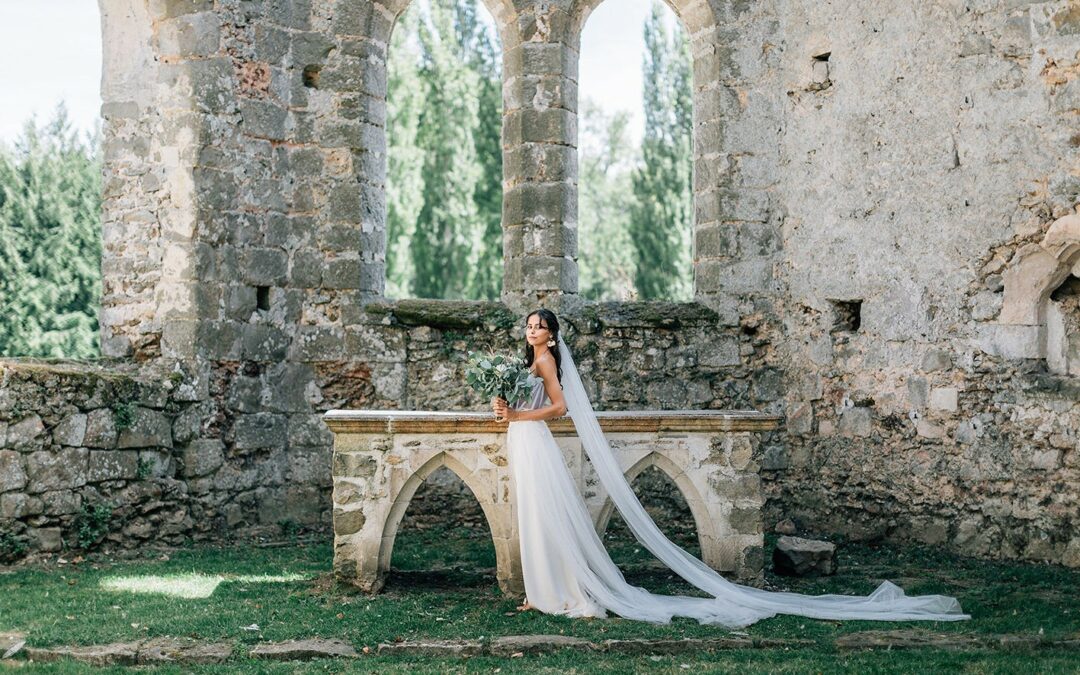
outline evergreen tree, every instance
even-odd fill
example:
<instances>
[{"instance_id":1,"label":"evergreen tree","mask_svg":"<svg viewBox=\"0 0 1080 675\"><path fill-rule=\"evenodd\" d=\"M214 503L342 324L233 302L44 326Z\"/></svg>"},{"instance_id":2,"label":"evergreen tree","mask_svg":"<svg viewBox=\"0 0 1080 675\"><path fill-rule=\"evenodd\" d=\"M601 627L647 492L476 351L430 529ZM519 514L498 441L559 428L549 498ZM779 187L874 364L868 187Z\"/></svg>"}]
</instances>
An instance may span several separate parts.
<instances>
[{"instance_id":1,"label":"evergreen tree","mask_svg":"<svg viewBox=\"0 0 1080 675\"><path fill-rule=\"evenodd\" d=\"M691 63L688 41L679 27L670 36L663 21L663 8L655 1L644 29L646 52L643 63L643 98L645 118L645 134L642 144L642 163L633 176L634 203L632 207L631 235L637 260L635 284L640 299L690 299L692 292L691 242L692 228L692 178Z\"/></svg>"},{"instance_id":2,"label":"evergreen tree","mask_svg":"<svg viewBox=\"0 0 1080 675\"><path fill-rule=\"evenodd\" d=\"M424 183L423 179L424 153L417 143L420 119L426 93L426 88L419 74L419 56L415 43L420 18L417 3L399 18L394 30L389 52L387 114L388 159L386 192L387 204L386 295L393 298L405 297L410 294L410 282L414 275L409 248L424 200Z\"/></svg>"},{"instance_id":3,"label":"evergreen tree","mask_svg":"<svg viewBox=\"0 0 1080 675\"><path fill-rule=\"evenodd\" d=\"M459 7L472 7L471 19L461 31L468 36L461 43L466 46L465 61L478 76L478 126L474 135L476 157L480 163L481 177L477 184L474 198L478 213L477 243L478 251L476 271L470 297L477 299L497 300L501 295L503 272L502 221L502 156L501 137L502 115L502 84L500 56L496 41L486 26L476 20L476 0L458 2Z\"/></svg>"},{"instance_id":4,"label":"evergreen tree","mask_svg":"<svg viewBox=\"0 0 1080 675\"><path fill-rule=\"evenodd\" d=\"M501 200L501 80L495 42L486 25L478 19L476 0L433 0L427 4L416 3L399 21L391 47L388 104L388 135L389 139L387 291L389 295L442 298L497 299L501 288L502 271Z\"/></svg>"},{"instance_id":5,"label":"evergreen tree","mask_svg":"<svg viewBox=\"0 0 1080 675\"><path fill-rule=\"evenodd\" d=\"M415 275L412 281L412 292L417 297L440 298L466 298L475 269L477 254L470 230L479 221L474 194L481 172L475 153L474 132L478 124L478 108L475 94L479 80L472 71L461 67L450 0L433 0L430 5L430 23L421 21L419 31L422 54L421 74L427 86L427 95L421 115L418 142L425 154L423 171L425 199L411 243L411 253Z\"/></svg>"},{"instance_id":6,"label":"evergreen tree","mask_svg":"<svg viewBox=\"0 0 1080 675\"><path fill-rule=\"evenodd\" d=\"M99 311L101 242L100 234L101 174L97 135L84 142L71 128L65 108L61 105L52 121L40 128L30 121L12 148L0 147L0 317L0 355L85 358L99 355L97 315Z\"/></svg>"},{"instance_id":7,"label":"evergreen tree","mask_svg":"<svg viewBox=\"0 0 1080 675\"><path fill-rule=\"evenodd\" d=\"M635 151L628 136L629 116L623 111L608 116L594 103L586 99L581 104L581 125L579 155L579 260L580 295L591 300L631 300L634 296L635 264L633 246L630 238L630 215L626 208L626 196L631 193L631 173Z\"/></svg>"}]
</instances>

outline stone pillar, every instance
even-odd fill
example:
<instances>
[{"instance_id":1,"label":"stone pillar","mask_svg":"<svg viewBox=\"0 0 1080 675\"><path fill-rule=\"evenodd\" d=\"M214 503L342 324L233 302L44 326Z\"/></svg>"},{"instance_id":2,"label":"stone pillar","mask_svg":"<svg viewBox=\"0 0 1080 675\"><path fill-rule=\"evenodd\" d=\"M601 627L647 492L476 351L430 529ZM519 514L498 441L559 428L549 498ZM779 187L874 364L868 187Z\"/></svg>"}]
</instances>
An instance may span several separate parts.
<instances>
[{"instance_id":1,"label":"stone pillar","mask_svg":"<svg viewBox=\"0 0 1080 675\"><path fill-rule=\"evenodd\" d=\"M557 5L528 5L517 19L520 42L504 45L504 115L503 119L504 173L503 217L505 274L502 299L512 310L520 312L541 304L558 307L564 296L577 296L577 165L576 148L577 54L569 28L569 15Z\"/></svg>"}]
</instances>

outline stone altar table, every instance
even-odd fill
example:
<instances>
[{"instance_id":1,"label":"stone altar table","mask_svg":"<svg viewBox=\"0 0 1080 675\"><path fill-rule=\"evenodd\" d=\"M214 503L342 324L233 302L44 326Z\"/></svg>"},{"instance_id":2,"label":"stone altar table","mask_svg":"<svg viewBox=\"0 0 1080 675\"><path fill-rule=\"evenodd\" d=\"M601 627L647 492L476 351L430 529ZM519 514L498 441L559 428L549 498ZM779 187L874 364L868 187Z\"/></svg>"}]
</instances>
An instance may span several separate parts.
<instances>
[{"instance_id":1,"label":"stone altar table","mask_svg":"<svg viewBox=\"0 0 1080 675\"><path fill-rule=\"evenodd\" d=\"M369 592L377 592L384 584L398 527L417 488L435 470L446 465L475 494L488 522L496 551L498 583L505 593L520 594L523 590L516 526L514 488L505 447L505 423L496 422L490 413L352 410L331 410L323 417L335 436L332 469L333 476L334 576ZM680 490L693 515L705 563L745 583L760 581L764 562L761 508L765 502L758 473L760 449L756 434L778 428L780 417L749 411L662 411L597 412L599 421L629 481L652 465L666 474ZM605 529L613 507L587 460L569 417L547 421L581 490L599 532Z\"/></svg>"}]
</instances>

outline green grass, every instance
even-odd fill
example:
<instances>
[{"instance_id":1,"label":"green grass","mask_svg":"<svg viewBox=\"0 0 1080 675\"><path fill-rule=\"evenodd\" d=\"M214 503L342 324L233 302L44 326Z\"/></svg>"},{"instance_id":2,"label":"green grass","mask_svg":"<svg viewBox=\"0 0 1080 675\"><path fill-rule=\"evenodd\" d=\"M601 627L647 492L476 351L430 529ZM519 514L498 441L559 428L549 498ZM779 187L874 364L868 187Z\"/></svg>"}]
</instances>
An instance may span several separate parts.
<instances>
[{"instance_id":1,"label":"green grass","mask_svg":"<svg viewBox=\"0 0 1080 675\"><path fill-rule=\"evenodd\" d=\"M513 611L516 600L502 596L494 580L494 554L485 528L405 530L399 536L393 559L395 569L383 593L370 597L334 583L329 573L332 555L330 543L272 548L191 548L122 562L94 559L73 566L9 568L0 573L0 630L26 630L29 645L94 644L161 636L187 636L207 640L236 640L242 645L308 637L341 638L360 648L394 640L476 638L515 634L565 634L589 639L715 637L729 632L683 619L662 627L619 619L577 620ZM957 594L972 621L929 623L837 622L778 616L745 629L752 636L811 639L816 647L643 657L567 652L520 658L425 659L371 655L349 664L339 661L273 664L242 660L219 667L185 667L174 672L361 672L531 671L624 672L643 669L652 672L804 672L808 671L909 672L1076 672L1077 653L1046 649L1035 653L1000 651L947 652L932 650L839 654L831 643L836 636L853 631L913 628L981 634L1014 633L1060 638L1080 632L1080 573L1053 566L980 561L955 557L932 549L890 548L851 544L840 548L840 574L824 579L796 580L769 577L774 586L806 593L868 593L884 578L898 582L910 594L941 593ZM630 581L659 592L685 592L687 586L653 564L613 525L608 542ZM102 588L120 577L159 577L153 583L211 581L209 597L183 597ZM42 665L37 672L80 672L92 670L71 664Z\"/></svg>"}]
</instances>

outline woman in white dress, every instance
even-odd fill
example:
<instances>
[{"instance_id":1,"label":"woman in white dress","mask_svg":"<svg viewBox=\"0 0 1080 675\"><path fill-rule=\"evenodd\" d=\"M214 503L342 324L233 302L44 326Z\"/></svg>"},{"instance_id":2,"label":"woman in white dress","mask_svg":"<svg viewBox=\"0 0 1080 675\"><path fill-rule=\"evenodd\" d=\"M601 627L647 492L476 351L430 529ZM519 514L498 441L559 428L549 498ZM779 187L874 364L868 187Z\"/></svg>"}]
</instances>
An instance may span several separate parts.
<instances>
[{"instance_id":1,"label":"woman in white dress","mask_svg":"<svg viewBox=\"0 0 1080 675\"><path fill-rule=\"evenodd\" d=\"M560 336L557 317L550 310L539 309L526 317L526 365L535 377L531 400L512 408L501 398L492 402L496 414L508 422L507 446L515 487L522 568L527 599L521 608L574 617L605 617L608 611L626 618L665 624L676 615L735 629L779 613L827 619L912 620L956 620L969 618L954 598L936 595L909 597L897 586L887 581L866 597L834 595L810 596L784 592L770 592L730 582L666 538L644 510L621 471L599 427L570 354ZM558 446L544 421L570 412L582 444L604 488L640 543L682 578L713 597L708 598L658 595L628 584L604 548Z\"/></svg>"}]
</instances>

